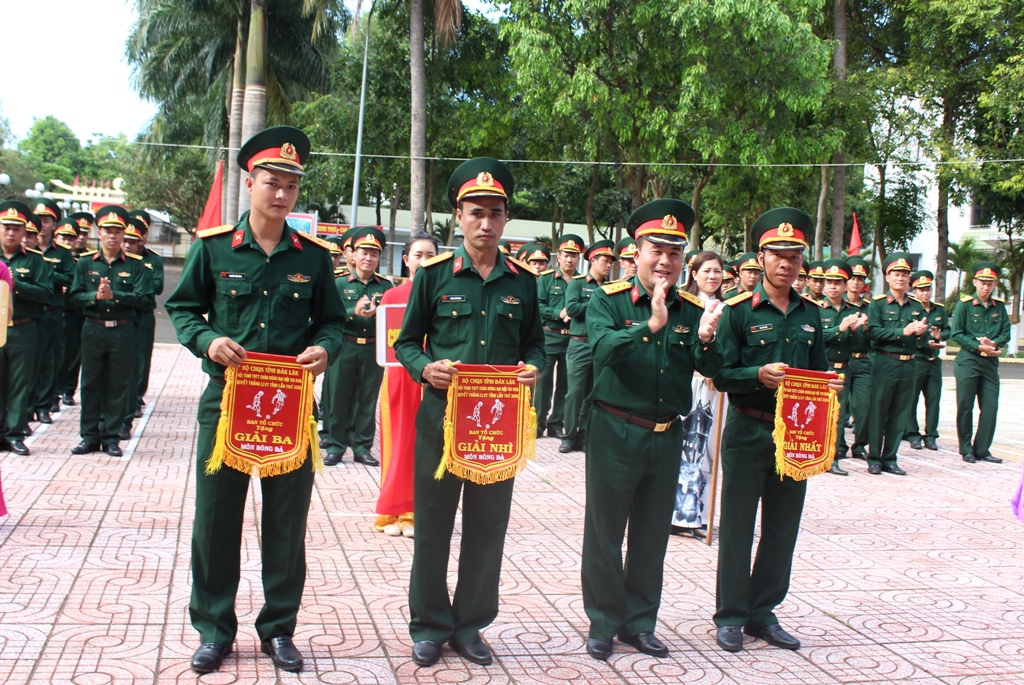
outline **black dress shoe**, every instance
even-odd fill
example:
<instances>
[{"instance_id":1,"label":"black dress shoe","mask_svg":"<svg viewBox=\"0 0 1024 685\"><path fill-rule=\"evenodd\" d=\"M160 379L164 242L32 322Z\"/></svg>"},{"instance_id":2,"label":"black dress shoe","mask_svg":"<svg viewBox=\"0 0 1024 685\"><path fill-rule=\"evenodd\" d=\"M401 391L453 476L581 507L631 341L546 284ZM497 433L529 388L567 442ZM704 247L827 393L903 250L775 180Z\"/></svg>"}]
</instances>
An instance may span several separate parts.
<instances>
[{"instance_id":1,"label":"black dress shoe","mask_svg":"<svg viewBox=\"0 0 1024 685\"><path fill-rule=\"evenodd\" d=\"M61 397L61 402L66 406L74 406L76 403L72 395L68 393L64 393Z\"/></svg>"},{"instance_id":2,"label":"black dress shoe","mask_svg":"<svg viewBox=\"0 0 1024 685\"><path fill-rule=\"evenodd\" d=\"M19 455L25 456L30 454L29 450L22 440L18 439L0 442L0 450L6 450Z\"/></svg>"},{"instance_id":3,"label":"black dress shoe","mask_svg":"<svg viewBox=\"0 0 1024 685\"><path fill-rule=\"evenodd\" d=\"M963 454L962 457L963 461L969 463L976 463L977 459L973 453Z\"/></svg>"},{"instance_id":4,"label":"black dress shoe","mask_svg":"<svg viewBox=\"0 0 1024 685\"><path fill-rule=\"evenodd\" d=\"M191 668L195 673L205 674L218 670L221 665L224 658L231 653L231 647L217 643L204 643L194 652L191 662Z\"/></svg>"},{"instance_id":5,"label":"black dress shoe","mask_svg":"<svg viewBox=\"0 0 1024 685\"><path fill-rule=\"evenodd\" d=\"M379 461L370 454L368 453L363 455L354 455L354 461L369 466L379 466Z\"/></svg>"},{"instance_id":6,"label":"black dress shoe","mask_svg":"<svg viewBox=\"0 0 1024 685\"><path fill-rule=\"evenodd\" d=\"M849 474L848 472L841 468L837 462L834 460L832 465L828 472L835 475L844 476L848 476Z\"/></svg>"},{"instance_id":7,"label":"black dress shoe","mask_svg":"<svg viewBox=\"0 0 1024 685\"><path fill-rule=\"evenodd\" d=\"M27 423L36 422L36 417L35 412L30 412L27 414L26 421Z\"/></svg>"},{"instance_id":8,"label":"black dress shoe","mask_svg":"<svg viewBox=\"0 0 1024 685\"><path fill-rule=\"evenodd\" d=\"M730 652L738 652L743 650L743 636L741 626L729 625L731 626L723 626L718 628L716 636L716 642L721 649Z\"/></svg>"},{"instance_id":9,"label":"black dress shoe","mask_svg":"<svg viewBox=\"0 0 1024 685\"><path fill-rule=\"evenodd\" d=\"M935 438L924 438L924 447L930 450L937 451L938 447Z\"/></svg>"},{"instance_id":10,"label":"black dress shoe","mask_svg":"<svg viewBox=\"0 0 1024 685\"><path fill-rule=\"evenodd\" d=\"M60 411L60 405L59 398L55 398L49 410L51 414L56 413Z\"/></svg>"},{"instance_id":11,"label":"black dress shoe","mask_svg":"<svg viewBox=\"0 0 1024 685\"><path fill-rule=\"evenodd\" d=\"M49 412L44 410L37 412L36 416L39 423L48 424L52 424L52 418Z\"/></svg>"},{"instance_id":12,"label":"black dress shoe","mask_svg":"<svg viewBox=\"0 0 1024 685\"><path fill-rule=\"evenodd\" d=\"M118 433L118 439L126 441L131 439L131 435L130 430L128 427L123 426Z\"/></svg>"},{"instance_id":13,"label":"black dress shoe","mask_svg":"<svg viewBox=\"0 0 1024 685\"><path fill-rule=\"evenodd\" d=\"M261 643L262 652L271 657L276 666L286 671L296 672L301 670L303 665L302 656L294 645L291 636L284 635L272 638Z\"/></svg>"},{"instance_id":14,"label":"black dress shoe","mask_svg":"<svg viewBox=\"0 0 1024 685\"><path fill-rule=\"evenodd\" d=\"M135 419L140 419L144 416L144 411L142 407L140 406L135 412L133 416L134 416Z\"/></svg>"},{"instance_id":15,"label":"black dress shoe","mask_svg":"<svg viewBox=\"0 0 1024 685\"><path fill-rule=\"evenodd\" d=\"M608 659L611 655L613 650L613 640L609 638L588 638L586 642L586 651L592 658L603 661Z\"/></svg>"},{"instance_id":16,"label":"black dress shoe","mask_svg":"<svg viewBox=\"0 0 1024 685\"><path fill-rule=\"evenodd\" d=\"M538 426L536 434L536 438L539 439L543 437L544 432L545 428Z\"/></svg>"},{"instance_id":17,"label":"black dress shoe","mask_svg":"<svg viewBox=\"0 0 1024 685\"><path fill-rule=\"evenodd\" d=\"M80 455L96 452L101 450L101 445L84 440L75 447L71 449L71 454Z\"/></svg>"},{"instance_id":18,"label":"black dress shoe","mask_svg":"<svg viewBox=\"0 0 1024 685\"><path fill-rule=\"evenodd\" d=\"M878 464L870 464L868 468L868 473L872 475L880 475L882 472L881 466Z\"/></svg>"},{"instance_id":19,"label":"black dress shoe","mask_svg":"<svg viewBox=\"0 0 1024 685\"><path fill-rule=\"evenodd\" d=\"M854 425L852 421L848 420L844 423L844 428L849 429L853 429Z\"/></svg>"},{"instance_id":20,"label":"black dress shoe","mask_svg":"<svg viewBox=\"0 0 1024 685\"><path fill-rule=\"evenodd\" d=\"M1003 463L1003 459L995 457L991 455L987 455L985 456L976 456L976 460L981 461L998 464Z\"/></svg>"},{"instance_id":21,"label":"black dress shoe","mask_svg":"<svg viewBox=\"0 0 1024 685\"><path fill-rule=\"evenodd\" d=\"M477 641L467 644L462 644L453 639L449 643L462 657L471 662L481 665L488 665L492 663L493 657L491 650L483 640L478 637Z\"/></svg>"},{"instance_id":22,"label":"black dress shoe","mask_svg":"<svg viewBox=\"0 0 1024 685\"><path fill-rule=\"evenodd\" d=\"M920 450L923 449L923 443L921 439L912 439L909 441L912 449Z\"/></svg>"},{"instance_id":23,"label":"black dress shoe","mask_svg":"<svg viewBox=\"0 0 1024 685\"><path fill-rule=\"evenodd\" d=\"M437 642L428 640L416 642L413 646L412 654L413 662L420 666L426 667L433 666L440 658L442 645Z\"/></svg>"},{"instance_id":24,"label":"black dress shoe","mask_svg":"<svg viewBox=\"0 0 1024 685\"><path fill-rule=\"evenodd\" d=\"M762 627L755 627L747 626L742 630L747 634L759 638L774 646L790 650L798 650L801 645L800 641L790 635L778 624Z\"/></svg>"},{"instance_id":25,"label":"black dress shoe","mask_svg":"<svg viewBox=\"0 0 1024 685\"><path fill-rule=\"evenodd\" d=\"M561 439L565 437L565 431L560 427L548 427L547 431L547 435L552 438Z\"/></svg>"},{"instance_id":26,"label":"black dress shoe","mask_svg":"<svg viewBox=\"0 0 1024 685\"><path fill-rule=\"evenodd\" d=\"M571 453L577 451L577 444L575 440L562 437L558 450L559 452L564 454Z\"/></svg>"},{"instance_id":27,"label":"black dress shoe","mask_svg":"<svg viewBox=\"0 0 1024 685\"><path fill-rule=\"evenodd\" d=\"M343 454L334 452L329 452L323 459L323 466L334 466L342 463Z\"/></svg>"},{"instance_id":28,"label":"black dress shoe","mask_svg":"<svg viewBox=\"0 0 1024 685\"><path fill-rule=\"evenodd\" d=\"M117 443L114 443L103 446L103 451L110 456L115 457L122 457L123 453L121 449Z\"/></svg>"},{"instance_id":29,"label":"black dress shoe","mask_svg":"<svg viewBox=\"0 0 1024 685\"><path fill-rule=\"evenodd\" d=\"M898 465L892 465L890 466L882 466L882 470L887 473L900 476L906 476L907 472L899 467Z\"/></svg>"},{"instance_id":30,"label":"black dress shoe","mask_svg":"<svg viewBox=\"0 0 1024 685\"><path fill-rule=\"evenodd\" d=\"M627 636L619 635L619 640L634 647L639 651L646 654L660 658L668 657L669 649L649 631L645 631L632 636Z\"/></svg>"}]
</instances>

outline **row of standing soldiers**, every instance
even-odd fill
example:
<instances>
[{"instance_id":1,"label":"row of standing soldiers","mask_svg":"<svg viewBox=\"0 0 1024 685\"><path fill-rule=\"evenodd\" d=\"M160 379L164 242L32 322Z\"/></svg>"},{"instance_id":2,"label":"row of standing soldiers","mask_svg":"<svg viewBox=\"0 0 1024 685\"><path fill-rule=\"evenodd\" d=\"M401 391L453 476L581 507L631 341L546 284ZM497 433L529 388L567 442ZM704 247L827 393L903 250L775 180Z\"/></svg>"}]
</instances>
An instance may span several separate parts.
<instances>
[{"instance_id":1,"label":"row of standing soldiers","mask_svg":"<svg viewBox=\"0 0 1024 685\"><path fill-rule=\"evenodd\" d=\"M81 375L81 443L71 451L77 455L101 450L113 456L122 456L118 442L129 438L134 418L141 418L149 377L155 329L156 296L162 292L164 276L162 257L145 246L152 217L142 209L129 212L117 205L101 207L96 216L84 211L67 216L55 201L42 197L31 207L17 200L0 202L0 258L8 267L13 278L6 344L0 350L0 449L23 455L30 454L24 441L32 432L31 423L50 424L61 405L72 406ZM88 249L88 240L94 224L98 227L100 249Z\"/></svg>"}]
</instances>

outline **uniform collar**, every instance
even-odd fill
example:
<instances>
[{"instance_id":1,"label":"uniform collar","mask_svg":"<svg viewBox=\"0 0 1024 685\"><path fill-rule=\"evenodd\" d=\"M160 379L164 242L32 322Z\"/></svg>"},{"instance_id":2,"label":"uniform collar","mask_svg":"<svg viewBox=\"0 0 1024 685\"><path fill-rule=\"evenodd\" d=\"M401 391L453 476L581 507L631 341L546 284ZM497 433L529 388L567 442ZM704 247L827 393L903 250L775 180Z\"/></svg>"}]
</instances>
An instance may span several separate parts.
<instances>
[{"instance_id":1,"label":"uniform collar","mask_svg":"<svg viewBox=\"0 0 1024 685\"><path fill-rule=\"evenodd\" d=\"M472 266L472 262L467 253L463 244L458 247L454 252L452 263L453 276L468 272L477 273ZM507 256L498 251L498 257L496 265L487 280L493 280L498 277L504 272L510 273L515 275L520 273L520 269L516 265L509 261Z\"/></svg>"},{"instance_id":2,"label":"uniform collar","mask_svg":"<svg viewBox=\"0 0 1024 685\"><path fill-rule=\"evenodd\" d=\"M232 237L232 242L231 246L234 251L243 246L247 245L256 250L259 246L252 233L247 217L237 225ZM275 248L273 253L286 249L291 249L303 251L303 245L295 230L290 227L286 222L281 242Z\"/></svg>"},{"instance_id":3,"label":"uniform collar","mask_svg":"<svg viewBox=\"0 0 1024 685\"><path fill-rule=\"evenodd\" d=\"M751 303L752 310L760 305L766 303L770 303L770 299L764 287L762 282L758 282L753 291L752 290ZM790 288L790 311L794 304L803 307L807 307L807 300L798 293L792 288Z\"/></svg>"},{"instance_id":4,"label":"uniform collar","mask_svg":"<svg viewBox=\"0 0 1024 685\"><path fill-rule=\"evenodd\" d=\"M125 262L125 254L123 250L120 250L118 254L113 261L118 261ZM95 261L101 260L103 257L102 249L98 251L92 256L92 260Z\"/></svg>"},{"instance_id":5,"label":"uniform collar","mask_svg":"<svg viewBox=\"0 0 1024 685\"><path fill-rule=\"evenodd\" d=\"M348 282L351 282L358 279L357 273L353 270L346 274ZM380 279L374 271L367 283L372 282L379 283Z\"/></svg>"},{"instance_id":6,"label":"uniform collar","mask_svg":"<svg viewBox=\"0 0 1024 685\"><path fill-rule=\"evenodd\" d=\"M631 299L634 305L638 304L643 298L651 299L640 279L638 274L631 278L632 288L630 292ZM669 288L666 298L666 307L670 308L680 303L676 287Z\"/></svg>"}]
</instances>

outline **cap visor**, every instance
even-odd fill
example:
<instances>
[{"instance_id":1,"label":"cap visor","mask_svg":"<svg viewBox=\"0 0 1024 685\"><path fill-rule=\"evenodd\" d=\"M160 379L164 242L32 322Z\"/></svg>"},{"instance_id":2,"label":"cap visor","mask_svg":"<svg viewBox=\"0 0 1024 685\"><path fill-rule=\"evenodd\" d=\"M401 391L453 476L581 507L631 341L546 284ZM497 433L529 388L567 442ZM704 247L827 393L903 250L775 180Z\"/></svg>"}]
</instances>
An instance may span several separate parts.
<instances>
[{"instance_id":1,"label":"cap visor","mask_svg":"<svg viewBox=\"0 0 1024 685\"><path fill-rule=\"evenodd\" d=\"M773 242L760 246L760 250L795 250L804 251L807 247L801 243L791 242Z\"/></svg>"},{"instance_id":2,"label":"cap visor","mask_svg":"<svg viewBox=\"0 0 1024 685\"><path fill-rule=\"evenodd\" d=\"M675 246L684 246L688 244L685 238L655 234L647 235L642 236L637 240L646 240L652 243Z\"/></svg>"},{"instance_id":3,"label":"cap visor","mask_svg":"<svg viewBox=\"0 0 1024 685\"><path fill-rule=\"evenodd\" d=\"M253 168L260 168L280 173L285 173L301 177L306 177L306 172L295 167L275 164L260 164L262 165L257 165Z\"/></svg>"}]
</instances>

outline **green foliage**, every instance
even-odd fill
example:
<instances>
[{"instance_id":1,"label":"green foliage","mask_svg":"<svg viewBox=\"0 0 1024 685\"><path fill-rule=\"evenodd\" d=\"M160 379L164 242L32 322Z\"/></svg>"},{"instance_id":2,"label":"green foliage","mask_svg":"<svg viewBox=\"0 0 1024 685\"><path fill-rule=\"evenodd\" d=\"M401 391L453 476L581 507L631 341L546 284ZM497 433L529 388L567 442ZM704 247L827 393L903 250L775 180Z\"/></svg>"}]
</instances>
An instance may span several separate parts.
<instances>
[{"instance_id":1,"label":"green foliage","mask_svg":"<svg viewBox=\"0 0 1024 685\"><path fill-rule=\"evenodd\" d=\"M958 273L957 291L966 294L973 294L974 289L970 279L964 277L970 273L974 264L986 258L986 253L981 250L973 237L967 236L958 243L951 243L947 258L947 268ZM955 302L951 296L949 299Z\"/></svg>"},{"instance_id":2,"label":"green foliage","mask_svg":"<svg viewBox=\"0 0 1024 685\"><path fill-rule=\"evenodd\" d=\"M169 213L175 223L192 230L203 212L213 178L213 171L209 166L207 156L203 150L188 148L166 149L148 149L139 145L125 146L125 150L118 157L117 167L120 174L125 180L126 203L133 206L158 208Z\"/></svg>"}]
</instances>

